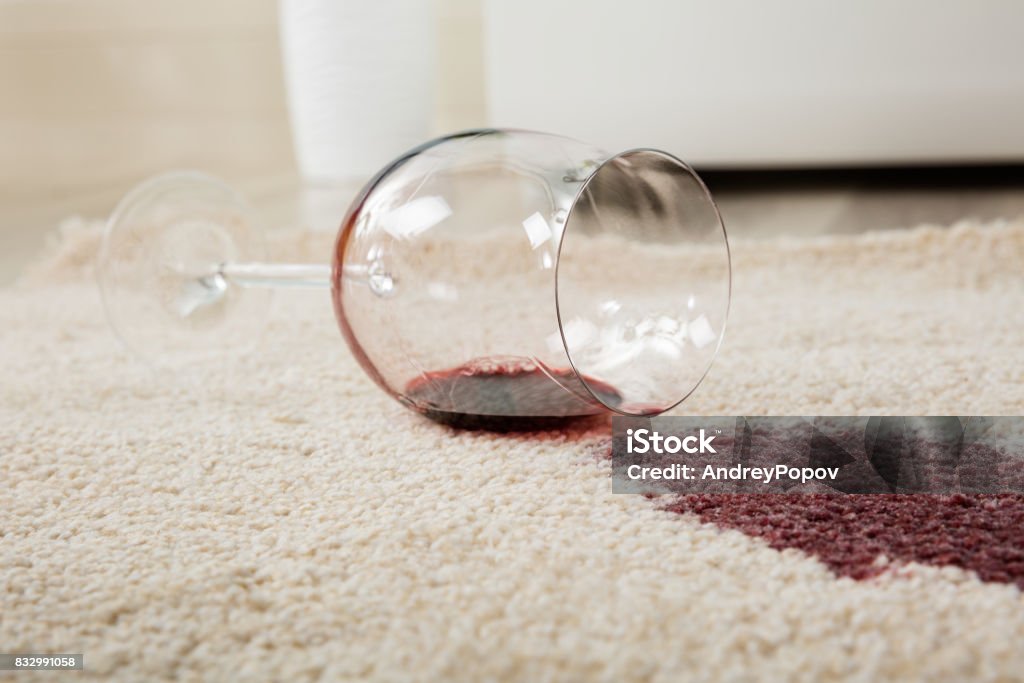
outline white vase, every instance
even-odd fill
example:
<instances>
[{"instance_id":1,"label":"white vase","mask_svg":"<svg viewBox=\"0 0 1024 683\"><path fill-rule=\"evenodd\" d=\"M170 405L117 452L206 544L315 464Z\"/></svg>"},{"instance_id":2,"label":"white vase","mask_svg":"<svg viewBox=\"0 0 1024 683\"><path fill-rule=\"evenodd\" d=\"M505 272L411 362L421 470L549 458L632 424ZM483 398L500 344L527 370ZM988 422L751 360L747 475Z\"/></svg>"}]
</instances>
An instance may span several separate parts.
<instances>
[{"instance_id":1,"label":"white vase","mask_svg":"<svg viewBox=\"0 0 1024 683\"><path fill-rule=\"evenodd\" d=\"M294 147L300 172L308 180L333 182L365 179L398 154L428 139L433 131L434 109L432 96L435 76L435 30L430 2L426 0L280 0L280 23L282 54Z\"/></svg>"}]
</instances>

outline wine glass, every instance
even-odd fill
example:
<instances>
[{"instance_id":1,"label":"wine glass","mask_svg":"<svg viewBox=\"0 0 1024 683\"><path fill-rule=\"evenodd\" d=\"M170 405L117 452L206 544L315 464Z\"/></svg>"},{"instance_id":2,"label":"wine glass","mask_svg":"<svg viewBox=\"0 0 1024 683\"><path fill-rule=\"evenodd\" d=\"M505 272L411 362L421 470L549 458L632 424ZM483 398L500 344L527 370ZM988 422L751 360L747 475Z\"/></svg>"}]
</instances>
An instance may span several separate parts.
<instances>
[{"instance_id":1,"label":"wine glass","mask_svg":"<svg viewBox=\"0 0 1024 683\"><path fill-rule=\"evenodd\" d=\"M724 225L709 191L693 170L673 155L649 148L613 154L562 136L518 130L488 129L457 133L427 142L389 163L361 191L341 223L330 264L269 264L263 237L244 198L218 180L198 173L171 173L142 183L120 202L107 224L96 268L109 321L123 343L153 364L190 354L200 357L249 350L264 326L269 287L329 287L339 327L353 354L370 378L399 402L435 420L458 427L512 430L557 426L568 419L610 412L627 415L656 415L682 402L705 377L722 341L729 308L731 281L730 258Z\"/></svg>"}]
</instances>

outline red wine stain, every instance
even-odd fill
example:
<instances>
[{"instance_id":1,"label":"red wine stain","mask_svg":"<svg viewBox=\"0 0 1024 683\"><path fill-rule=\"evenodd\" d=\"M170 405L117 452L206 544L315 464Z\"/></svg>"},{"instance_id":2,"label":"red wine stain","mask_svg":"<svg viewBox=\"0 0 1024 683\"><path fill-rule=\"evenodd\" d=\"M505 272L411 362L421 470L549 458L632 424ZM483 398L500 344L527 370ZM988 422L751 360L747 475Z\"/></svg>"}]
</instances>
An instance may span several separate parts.
<instances>
[{"instance_id":1,"label":"red wine stain","mask_svg":"<svg viewBox=\"0 0 1024 683\"><path fill-rule=\"evenodd\" d=\"M405 386L404 398L410 406L432 420L458 429L517 432L559 429L578 420L607 414L608 409L590 394L579 377L570 369L544 369L529 360L484 358L475 360L452 369L424 373ZM588 377L584 380L592 391L608 405L616 406L622 401L619 393L609 385Z\"/></svg>"},{"instance_id":2,"label":"red wine stain","mask_svg":"<svg viewBox=\"0 0 1024 683\"><path fill-rule=\"evenodd\" d=\"M895 563L915 562L935 566L954 566L975 572L983 581L1011 583L1024 591L1024 495L1010 493L961 495L889 494L867 495L805 494L778 495L752 494L689 494L681 496L665 508L676 513L695 513L702 521L763 539L776 550L797 549L816 557L838 575L861 580L879 575L886 567L876 561L880 555Z\"/></svg>"},{"instance_id":3,"label":"red wine stain","mask_svg":"<svg viewBox=\"0 0 1024 683\"><path fill-rule=\"evenodd\" d=\"M666 510L680 514L694 514L703 522L765 540L775 550L797 549L820 560L837 575L860 580L877 576L892 566L914 562L938 567L953 566L975 573L982 581L1009 583L1024 591L1024 495L1017 493L926 494L922 493L805 493L767 494L704 492L666 494L645 496ZM1019 453L976 443L969 449L970 459L960 461L956 471L963 485L1010 485L1012 491L1020 491ZM759 443L759 449L750 454L749 462L778 463L793 446L787 443L784 430ZM920 479L941 481L946 469L925 457L918 462ZM923 455L942 451L925 441L920 444ZM611 444L605 445L605 457L611 459Z\"/></svg>"}]
</instances>

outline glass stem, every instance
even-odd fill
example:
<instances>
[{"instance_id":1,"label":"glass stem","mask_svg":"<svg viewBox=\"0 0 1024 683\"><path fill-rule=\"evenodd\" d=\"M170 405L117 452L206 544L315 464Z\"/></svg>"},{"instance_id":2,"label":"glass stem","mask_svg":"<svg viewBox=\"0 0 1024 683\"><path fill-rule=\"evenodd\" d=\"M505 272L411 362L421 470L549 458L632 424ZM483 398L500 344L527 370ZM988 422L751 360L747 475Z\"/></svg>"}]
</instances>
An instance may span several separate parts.
<instances>
[{"instance_id":1,"label":"glass stem","mask_svg":"<svg viewBox=\"0 0 1024 683\"><path fill-rule=\"evenodd\" d=\"M224 278L228 283L246 288L267 288L314 289L330 288L331 282L331 267L327 265L315 264L267 263L252 262L250 263L223 263L218 268L216 274ZM350 275L347 267L345 275Z\"/></svg>"},{"instance_id":2,"label":"glass stem","mask_svg":"<svg viewBox=\"0 0 1024 683\"><path fill-rule=\"evenodd\" d=\"M235 285L246 288L326 289L331 287L332 269L329 265L249 262L251 263L222 263L211 273L199 279L200 283L208 288L220 289L228 285ZM343 276L344 282L368 287L376 296L389 297L395 293L396 279L376 262L369 266L349 264L344 267Z\"/></svg>"},{"instance_id":3,"label":"glass stem","mask_svg":"<svg viewBox=\"0 0 1024 683\"><path fill-rule=\"evenodd\" d=\"M332 270L330 266L319 264L295 264L251 262L247 263L224 263L211 267L203 274L182 274L181 288L175 305L181 317L186 318L207 307L219 304L232 286L247 288L328 289L331 285ZM346 280L374 287L374 277L366 268L357 266L346 266L344 273Z\"/></svg>"}]
</instances>

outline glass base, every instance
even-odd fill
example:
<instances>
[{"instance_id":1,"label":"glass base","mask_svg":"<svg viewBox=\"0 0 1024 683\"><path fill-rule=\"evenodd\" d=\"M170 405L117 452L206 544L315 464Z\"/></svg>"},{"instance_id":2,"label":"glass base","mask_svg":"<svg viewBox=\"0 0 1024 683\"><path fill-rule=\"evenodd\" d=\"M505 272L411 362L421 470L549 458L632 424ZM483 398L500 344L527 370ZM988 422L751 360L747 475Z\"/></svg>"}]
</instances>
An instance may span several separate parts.
<instances>
[{"instance_id":1,"label":"glass base","mask_svg":"<svg viewBox=\"0 0 1024 683\"><path fill-rule=\"evenodd\" d=\"M219 271L223 263L265 260L266 252L264 237L245 199L216 178L193 172L175 172L152 179L135 188L120 203L108 221L97 263L97 275L107 317L116 334L135 354L152 366L167 366L247 352L255 345L264 331L271 290L235 286Z\"/></svg>"}]
</instances>

